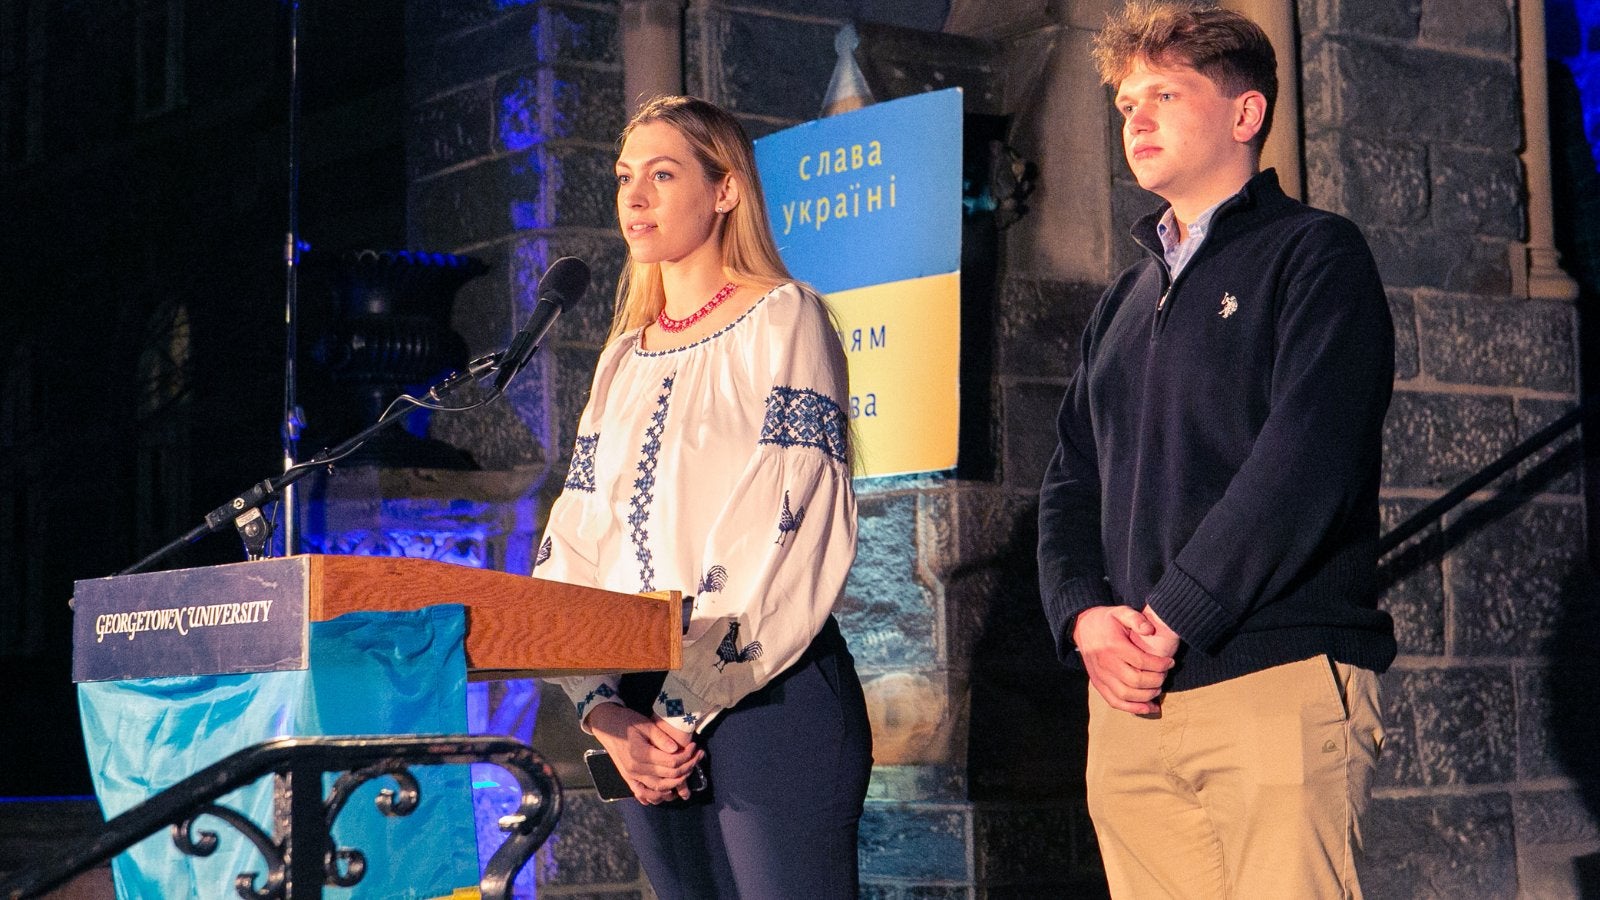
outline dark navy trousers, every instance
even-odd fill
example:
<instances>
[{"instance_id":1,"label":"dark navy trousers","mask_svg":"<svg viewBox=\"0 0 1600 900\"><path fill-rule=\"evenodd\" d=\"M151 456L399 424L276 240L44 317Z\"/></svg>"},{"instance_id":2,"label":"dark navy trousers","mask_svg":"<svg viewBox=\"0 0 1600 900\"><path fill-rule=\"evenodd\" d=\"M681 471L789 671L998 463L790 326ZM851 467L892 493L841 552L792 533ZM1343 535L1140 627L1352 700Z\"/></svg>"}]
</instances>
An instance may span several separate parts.
<instances>
[{"instance_id":1,"label":"dark navy trousers","mask_svg":"<svg viewBox=\"0 0 1600 900\"><path fill-rule=\"evenodd\" d=\"M697 737L706 754L707 788L684 800L652 807L628 799L618 802L635 849L655 892L664 900L765 900L769 898L853 898L857 896L857 833L871 767L871 737L861 685L837 623L831 618L798 662L732 708L724 711ZM647 714L662 679L660 674L623 676L621 696L632 707Z\"/></svg>"}]
</instances>

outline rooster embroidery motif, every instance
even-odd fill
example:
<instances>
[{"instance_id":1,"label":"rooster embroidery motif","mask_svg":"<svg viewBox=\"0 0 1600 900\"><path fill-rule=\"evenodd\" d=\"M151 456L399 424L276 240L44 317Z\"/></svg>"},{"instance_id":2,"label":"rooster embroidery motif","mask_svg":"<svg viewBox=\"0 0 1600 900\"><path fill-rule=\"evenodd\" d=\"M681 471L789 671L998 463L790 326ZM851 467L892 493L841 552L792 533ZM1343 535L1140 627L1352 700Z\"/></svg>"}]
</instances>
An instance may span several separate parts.
<instances>
[{"instance_id":1,"label":"rooster embroidery motif","mask_svg":"<svg viewBox=\"0 0 1600 900\"><path fill-rule=\"evenodd\" d=\"M698 593L703 594L722 591L726 585L727 575L726 569L720 565L714 565L706 571L699 585Z\"/></svg>"},{"instance_id":2,"label":"rooster embroidery motif","mask_svg":"<svg viewBox=\"0 0 1600 900\"><path fill-rule=\"evenodd\" d=\"M762 647L759 641L754 641L740 649L738 645L739 622L732 621L727 634L720 643L716 651L718 662L714 664L720 673L728 663L743 663L759 658L762 653Z\"/></svg>"},{"instance_id":3,"label":"rooster embroidery motif","mask_svg":"<svg viewBox=\"0 0 1600 900\"><path fill-rule=\"evenodd\" d=\"M795 512L791 513L789 498L789 492L785 490L778 525L779 536L775 542L781 546L785 544L788 535L798 530L802 523L806 510L803 505Z\"/></svg>"}]
</instances>

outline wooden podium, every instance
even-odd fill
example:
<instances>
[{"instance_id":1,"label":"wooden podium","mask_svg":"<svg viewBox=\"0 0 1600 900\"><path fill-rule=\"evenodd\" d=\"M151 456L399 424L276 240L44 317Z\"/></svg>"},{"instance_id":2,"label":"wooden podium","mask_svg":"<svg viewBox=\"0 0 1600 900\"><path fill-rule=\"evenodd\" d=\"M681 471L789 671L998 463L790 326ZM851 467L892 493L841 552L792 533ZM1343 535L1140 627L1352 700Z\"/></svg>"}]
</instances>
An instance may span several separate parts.
<instances>
[{"instance_id":1,"label":"wooden podium","mask_svg":"<svg viewBox=\"0 0 1600 900\"><path fill-rule=\"evenodd\" d=\"M436 604L461 604L467 608L466 662L475 678L502 678L676 669L680 664L682 624L681 595L677 592L633 595L418 559L350 556L301 555L277 559L77 581L74 600L74 682L188 675L274 671L307 667L308 623L360 611L409 611Z\"/></svg>"}]
</instances>

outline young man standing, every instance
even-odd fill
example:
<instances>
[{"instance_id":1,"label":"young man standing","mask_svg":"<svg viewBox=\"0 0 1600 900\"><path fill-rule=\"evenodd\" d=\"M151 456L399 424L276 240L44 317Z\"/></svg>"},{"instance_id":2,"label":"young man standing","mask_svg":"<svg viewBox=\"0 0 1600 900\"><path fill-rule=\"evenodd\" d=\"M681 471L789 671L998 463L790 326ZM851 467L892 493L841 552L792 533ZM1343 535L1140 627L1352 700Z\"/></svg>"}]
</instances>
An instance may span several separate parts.
<instances>
[{"instance_id":1,"label":"young man standing","mask_svg":"<svg viewBox=\"0 0 1600 900\"><path fill-rule=\"evenodd\" d=\"M1275 53L1259 26L1230 11L1183 3L1134 1L1112 19L1096 41L1095 58L1105 82L1115 87L1127 161L1139 184L1167 201L1132 232L1150 255L1121 274L1104 294L1081 339L1082 357L1058 416L1059 444L1041 488L1039 564L1044 606L1063 659L1081 664L1090 678L1088 801L1114 897L1359 897L1360 825L1381 740L1376 679L1396 654L1391 618L1374 607L1381 434L1393 379L1393 325L1369 248L1353 223L1286 197L1273 171L1257 171L1276 93Z\"/></svg>"}]
</instances>

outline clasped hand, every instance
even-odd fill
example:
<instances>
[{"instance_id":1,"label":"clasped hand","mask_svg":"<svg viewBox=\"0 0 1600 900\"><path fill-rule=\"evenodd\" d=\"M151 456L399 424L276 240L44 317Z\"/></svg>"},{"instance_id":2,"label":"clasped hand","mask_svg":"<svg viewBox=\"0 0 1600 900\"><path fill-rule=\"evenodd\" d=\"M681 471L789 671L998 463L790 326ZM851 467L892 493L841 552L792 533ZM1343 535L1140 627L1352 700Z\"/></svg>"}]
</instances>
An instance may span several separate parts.
<instances>
[{"instance_id":1,"label":"clasped hand","mask_svg":"<svg viewBox=\"0 0 1600 900\"><path fill-rule=\"evenodd\" d=\"M652 805L689 797L687 778L704 757L704 752L696 744L692 733L682 731L657 718L647 717L620 704L608 703L597 707L589 714L587 722L592 732L609 754L639 802Z\"/></svg>"},{"instance_id":2,"label":"clasped hand","mask_svg":"<svg viewBox=\"0 0 1600 900\"><path fill-rule=\"evenodd\" d=\"M1127 606L1095 606L1079 614L1074 625L1073 640L1083 661L1092 685L1112 708L1140 715L1154 714L1160 710L1158 700L1168 670L1172 668L1180 639L1150 608L1142 612Z\"/></svg>"}]
</instances>

